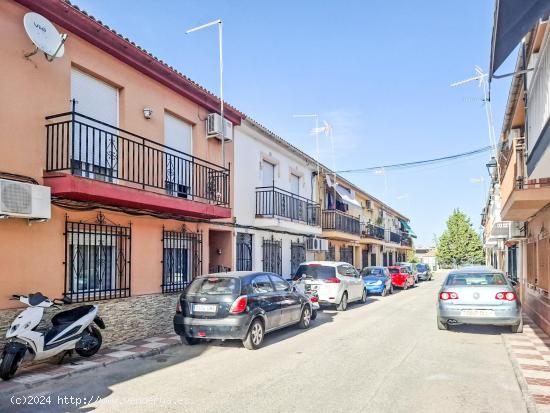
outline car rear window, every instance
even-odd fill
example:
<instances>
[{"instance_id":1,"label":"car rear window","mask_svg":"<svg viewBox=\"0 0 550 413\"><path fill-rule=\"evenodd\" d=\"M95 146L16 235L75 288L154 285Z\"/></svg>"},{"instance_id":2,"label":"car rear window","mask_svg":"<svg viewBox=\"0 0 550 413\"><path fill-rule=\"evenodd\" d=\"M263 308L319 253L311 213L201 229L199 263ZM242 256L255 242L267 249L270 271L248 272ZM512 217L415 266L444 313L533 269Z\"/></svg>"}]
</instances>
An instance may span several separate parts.
<instances>
[{"instance_id":1,"label":"car rear window","mask_svg":"<svg viewBox=\"0 0 550 413\"><path fill-rule=\"evenodd\" d=\"M240 290L240 282L237 278L223 277L202 277L194 280L187 289L187 294L208 295L237 295Z\"/></svg>"},{"instance_id":2,"label":"car rear window","mask_svg":"<svg viewBox=\"0 0 550 413\"><path fill-rule=\"evenodd\" d=\"M299 278L303 276L310 277L314 279L318 279L322 280L336 277L336 272L334 267L319 265L300 265L296 273L295 278Z\"/></svg>"},{"instance_id":3,"label":"car rear window","mask_svg":"<svg viewBox=\"0 0 550 413\"><path fill-rule=\"evenodd\" d=\"M361 275L366 276L380 276L384 275L384 272L382 268L376 267L369 267L362 270Z\"/></svg>"},{"instance_id":4,"label":"car rear window","mask_svg":"<svg viewBox=\"0 0 550 413\"><path fill-rule=\"evenodd\" d=\"M427 269L427 268L426 264L417 264L416 267L417 271L426 271Z\"/></svg>"},{"instance_id":5,"label":"car rear window","mask_svg":"<svg viewBox=\"0 0 550 413\"><path fill-rule=\"evenodd\" d=\"M388 269L391 275L392 274L396 274L400 272L401 271L397 268L390 268Z\"/></svg>"},{"instance_id":6,"label":"car rear window","mask_svg":"<svg viewBox=\"0 0 550 413\"><path fill-rule=\"evenodd\" d=\"M448 279L447 277L446 285L454 286L465 285L507 285L505 278L503 274L497 273L461 273L459 274L449 274Z\"/></svg>"}]
</instances>

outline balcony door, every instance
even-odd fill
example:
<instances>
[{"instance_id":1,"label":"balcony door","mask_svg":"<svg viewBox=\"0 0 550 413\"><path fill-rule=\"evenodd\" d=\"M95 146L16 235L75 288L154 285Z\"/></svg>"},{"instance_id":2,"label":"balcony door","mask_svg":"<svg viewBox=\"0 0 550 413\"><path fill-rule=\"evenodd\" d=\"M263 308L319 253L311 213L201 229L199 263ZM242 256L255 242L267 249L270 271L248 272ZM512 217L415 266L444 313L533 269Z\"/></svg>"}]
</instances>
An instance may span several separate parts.
<instances>
[{"instance_id":1,"label":"balcony door","mask_svg":"<svg viewBox=\"0 0 550 413\"><path fill-rule=\"evenodd\" d=\"M107 83L81 71L73 68L71 72L71 98L76 101L75 110L84 117L76 116L74 126L74 139L72 155L72 168L74 173L91 178L111 181L118 176L118 139L116 129L105 125L118 126L118 89Z\"/></svg>"},{"instance_id":2,"label":"balcony door","mask_svg":"<svg viewBox=\"0 0 550 413\"><path fill-rule=\"evenodd\" d=\"M194 164L192 158L192 125L170 114L165 112L164 117L164 143L168 148L165 154L165 182L167 194L183 198L187 198L193 196L193 184Z\"/></svg>"}]
</instances>

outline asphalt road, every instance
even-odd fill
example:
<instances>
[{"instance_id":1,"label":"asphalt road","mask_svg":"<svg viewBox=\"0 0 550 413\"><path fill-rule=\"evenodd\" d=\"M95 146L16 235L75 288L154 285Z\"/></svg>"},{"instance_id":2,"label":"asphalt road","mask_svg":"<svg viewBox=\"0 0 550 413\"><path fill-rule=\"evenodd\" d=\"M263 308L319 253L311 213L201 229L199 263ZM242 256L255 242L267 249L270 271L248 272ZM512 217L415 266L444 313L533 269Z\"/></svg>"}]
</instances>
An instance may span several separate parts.
<instances>
[{"instance_id":1,"label":"asphalt road","mask_svg":"<svg viewBox=\"0 0 550 413\"><path fill-rule=\"evenodd\" d=\"M421 283L418 287L386 297L370 297L366 305L353 305L344 313L326 309L306 332L292 327L269 335L262 350L250 351L235 342L213 342L207 345L175 347L160 355L151 358L126 361L69 378L52 381L18 394L25 396L35 395L50 396L50 402L39 406L13 406L6 395L1 395L0 411L17 412L21 411L168 412L219 412L228 411L281 412L300 411L337 412L525 412L526 407L500 334L509 332L507 328L458 326L449 331L437 331L435 316L435 297L443 276L437 273L435 280ZM71 404L71 396L92 404L75 407L76 399Z\"/></svg>"}]
</instances>

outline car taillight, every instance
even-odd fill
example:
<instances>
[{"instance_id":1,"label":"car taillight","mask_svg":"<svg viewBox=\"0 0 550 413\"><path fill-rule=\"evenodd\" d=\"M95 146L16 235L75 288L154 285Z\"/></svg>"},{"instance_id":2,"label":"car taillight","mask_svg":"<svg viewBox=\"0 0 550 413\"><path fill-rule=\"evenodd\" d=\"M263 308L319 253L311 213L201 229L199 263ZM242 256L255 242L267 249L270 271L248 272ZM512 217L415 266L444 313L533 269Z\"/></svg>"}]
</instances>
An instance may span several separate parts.
<instances>
[{"instance_id":1,"label":"car taillight","mask_svg":"<svg viewBox=\"0 0 550 413\"><path fill-rule=\"evenodd\" d=\"M178 298L176 306L176 311L177 313L181 313L182 311L180 299Z\"/></svg>"},{"instance_id":2,"label":"car taillight","mask_svg":"<svg viewBox=\"0 0 550 413\"><path fill-rule=\"evenodd\" d=\"M316 296L312 296L310 299L311 302L318 302L318 297Z\"/></svg>"},{"instance_id":3,"label":"car taillight","mask_svg":"<svg viewBox=\"0 0 550 413\"><path fill-rule=\"evenodd\" d=\"M336 277L331 277L333 278L328 278L323 281L326 283L340 283L340 279L339 279Z\"/></svg>"},{"instance_id":4,"label":"car taillight","mask_svg":"<svg viewBox=\"0 0 550 413\"><path fill-rule=\"evenodd\" d=\"M500 292L495 295L495 299L500 300L502 300L513 301L517 299L517 295L513 292Z\"/></svg>"},{"instance_id":5,"label":"car taillight","mask_svg":"<svg viewBox=\"0 0 550 413\"><path fill-rule=\"evenodd\" d=\"M458 299L458 294L455 292L441 292L439 296L440 300Z\"/></svg>"},{"instance_id":6,"label":"car taillight","mask_svg":"<svg viewBox=\"0 0 550 413\"><path fill-rule=\"evenodd\" d=\"M230 309L231 314L232 313L241 313L246 309L247 305L247 297L245 296L239 296L233 303Z\"/></svg>"}]
</instances>

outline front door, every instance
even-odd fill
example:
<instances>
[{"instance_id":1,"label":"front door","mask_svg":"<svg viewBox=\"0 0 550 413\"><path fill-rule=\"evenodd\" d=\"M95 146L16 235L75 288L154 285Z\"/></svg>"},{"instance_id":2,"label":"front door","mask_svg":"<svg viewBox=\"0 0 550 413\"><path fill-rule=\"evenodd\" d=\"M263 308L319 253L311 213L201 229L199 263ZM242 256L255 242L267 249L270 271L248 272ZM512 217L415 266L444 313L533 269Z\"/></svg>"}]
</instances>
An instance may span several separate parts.
<instances>
[{"instance_id":1,"label":"front door","mask_svg":"<svg viewBox=\"0 0 550 413\"><path fill-rule=\"evenodd\" d=\"M91 178L111 181L118 176L118 149L119 145L118 132L115 128L118 126L118 89L99 79L73 68L71 72L71 99L75 99L75 108L76 112L87 117L87 119L76 115L74 129L74 140L72 144L71 165L74 173ZM112 125L110 127L103 124Z\"/></svg>"},{"instance_id":2,"label":"front door","mask_svg":"<svg viewBox=\"0 0 550 413\"><path fill-rule=\"evenodd\" d=\"M192 159L192 125L166 112L164 113L164 143L168 148L165 153L165 188L167 194L183 198L191 197L194 193L192 184L193 180L194 166ZM199 196L204 195L199 193Z\"/></svg>"}]
</instances>

